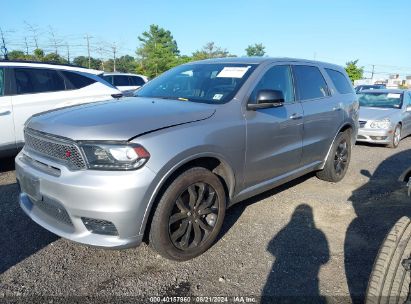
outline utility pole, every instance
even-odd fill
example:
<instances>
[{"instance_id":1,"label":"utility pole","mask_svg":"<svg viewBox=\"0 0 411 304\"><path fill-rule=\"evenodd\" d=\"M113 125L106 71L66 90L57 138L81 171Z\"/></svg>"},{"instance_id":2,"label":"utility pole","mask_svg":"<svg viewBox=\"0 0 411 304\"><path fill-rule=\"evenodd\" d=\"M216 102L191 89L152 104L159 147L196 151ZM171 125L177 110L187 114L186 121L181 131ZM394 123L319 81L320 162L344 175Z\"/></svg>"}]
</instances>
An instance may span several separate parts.
<instances>
[{"instance_id":1,"label":"utility pole","mask_svg":"<svg viewBox=\"0 0 411 304\"><path fill-rule=\"evenodd\" d=\"M371 79L373 79L374 73L375 65L372 65L372 70Z\"/></svg>"},{"instance_id":2,"label":"utility pole","mask_svg":"<svg viewBox=\"0 0 411 304\"><path fill-rule=\"evenodd\" d=\"M88 59L88 66L89 70L91 68L91 64L90 49L90 42L89 42L92 37L87 34L85 37L86 41L87 41L87 45Z\"/></svg>"},{"instance_id":3,"label":"utility pole","mask_svg":"<svg viewBox=\"0 0 411 304\"><path fill-rule=\"evenodd\" d=\"M5 40L4 33L2 29L0 27L1 43L2 43L1 48L0 48L3 54L4 59L7 60L8 60L8 53Z\"/></svg>"},{"instance_id":4,"label":"utility pole","mask_svg":"<svg viewBox=\"0 0 411 304\"><path fill-rule=\"evenodd\" d=\"M70 49L68 44L66 44L67 52L67 61L69 65L70 63Z\"/></svg>"},{"instance_id":5,"label":"utility pole","mask_svg":"<svg viewBox=\"0 0 411 304\"><path fill-rule=\"evenodd\" d=\"M57 41L55 32L52 26L49 26L49 32L51 36L51 41L55 49L55 53L57 56L58 52L58 41Z\"/></svg>"},{"instance_id":6,"label":"utility pole","mask_svg":"<svg viewBox=\"0 0 411 304\"><path fill-rule=\"evenodd\" d=\"M39 48L38 43L38 28L32 25L25 21L24 22L26 25L29 31L32 32L33 38L35 44L35 48L37 49Z\"/></svg>"},{"instance_id":7,"label":"utility pole","mask_svg":"<svg viewBox=\"0 0 411 304\"><path fill-rule=\"evenodd\" d=\"M27 37L24 37L25 44L26 50L26 54L28 57L29 53L29 49L28 46Z\"/></svg>"},{"instance_id":8,"label":"utility pole","mask_svg":"<svg viewBox=\"0 0 411 304\"><path fill-rule=\"evenodd\" d=\"M116 47L115 43L112 47L113 53L113 71L116 72Z\"/></svg>"}]
</instances>

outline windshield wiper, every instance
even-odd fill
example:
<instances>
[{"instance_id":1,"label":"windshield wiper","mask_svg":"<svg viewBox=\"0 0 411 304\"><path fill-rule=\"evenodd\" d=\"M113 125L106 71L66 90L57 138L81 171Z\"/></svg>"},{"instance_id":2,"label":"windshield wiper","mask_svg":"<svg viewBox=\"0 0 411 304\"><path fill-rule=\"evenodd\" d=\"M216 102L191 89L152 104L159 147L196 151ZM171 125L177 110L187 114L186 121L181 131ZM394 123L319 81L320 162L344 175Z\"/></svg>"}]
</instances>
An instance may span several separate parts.
<instances>
[{"instance_id":1,"label":"windshield wiper","mask_svg":"<svg viewBox=\"0 0 411 304\"><path fill-rule=\"evenodd\" d=\"M175 100L186 101L190 101L190 99L185 97L179 97L163 96L143 96L135 95L135 97L139 97L154 98L169 100Z\"/></svg>"}]
</instances>

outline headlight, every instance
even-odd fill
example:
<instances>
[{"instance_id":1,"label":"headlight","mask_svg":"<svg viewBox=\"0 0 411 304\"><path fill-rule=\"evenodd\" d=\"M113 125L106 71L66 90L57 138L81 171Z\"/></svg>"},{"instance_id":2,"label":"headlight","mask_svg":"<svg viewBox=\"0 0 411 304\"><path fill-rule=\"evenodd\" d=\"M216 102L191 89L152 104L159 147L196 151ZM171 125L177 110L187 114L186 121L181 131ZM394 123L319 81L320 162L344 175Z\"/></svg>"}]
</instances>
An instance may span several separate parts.
<instances>
[{"instance_id":1,"label":"headlight","mask_svg":"<svg viewBox=\"0 0 411 304\"><path fill-rule=\"evenodd\" d=\"M140 168L147 162L150 157L149 152L139 145L129 144L131 145L104 144L95 143L90 144L82 144L81 147L83 150L87 160L88 168L98 170L132 170Z\"/></svg>"},{"instance_id":2,"label":"headlight","mask_svg":"<svg viewBox=\"0 0 411 304\"><path fill-rule=\"evenodd\" d=\"M371 128L380 129L388 129L390 127L391 123L391 122L387 117L386 119L373 121L370 125Z\"/></svg>"}]
</instances>

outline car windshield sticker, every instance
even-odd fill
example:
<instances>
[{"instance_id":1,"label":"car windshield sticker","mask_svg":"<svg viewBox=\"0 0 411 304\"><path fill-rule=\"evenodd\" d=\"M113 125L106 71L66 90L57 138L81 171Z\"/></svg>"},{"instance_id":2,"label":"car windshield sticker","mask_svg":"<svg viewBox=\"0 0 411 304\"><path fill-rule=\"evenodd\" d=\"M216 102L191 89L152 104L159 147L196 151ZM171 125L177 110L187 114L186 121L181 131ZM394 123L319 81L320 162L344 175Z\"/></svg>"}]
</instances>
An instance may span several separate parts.
<instances>
[{"instance_id":1,"label":"car windshield sticker","mask_svg":"<svg viewBox=\"0 0 411 304\"><path fill-rule=\"evenodd\" d=\"M213 96L213 100L220 100L223 96L223 94L216 94Z\"/></svg>"},{"instance_id":2,"label":"car windshield sticker","mask_svg":"<svg viewBox=\"0 0 411 304\"><path fill-rule=\"evenodd\" d=\"M246 67L224 67L217 76L217 77L230 78L242 78L246 72L247 72L250 67L250 66Z\"/></svg>"},{"instance_id":3,"label":"car windshield sticker","mask_svg":"<svg viewBox=\"0 0 411 304\"><path fill-rule=\"evenodd\" d=\"M387 98L392 98L397 99L401 97L401 94L397 93L388 93L387 96Z\"/></svg>"}]
</instances>

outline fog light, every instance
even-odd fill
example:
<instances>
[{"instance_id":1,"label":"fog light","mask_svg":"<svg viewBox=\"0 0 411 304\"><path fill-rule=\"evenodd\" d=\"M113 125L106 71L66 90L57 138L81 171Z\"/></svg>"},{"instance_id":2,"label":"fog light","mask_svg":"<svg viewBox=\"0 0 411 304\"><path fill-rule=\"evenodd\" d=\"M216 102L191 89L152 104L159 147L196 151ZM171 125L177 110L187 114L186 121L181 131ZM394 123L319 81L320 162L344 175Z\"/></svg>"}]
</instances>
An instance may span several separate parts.
<instances>
[{"instance_id":1,"label":"fog light","mask_svg":"<svg viewBox=\"0 0 411 304\"><path fill-rule=\"evenodd\" d=\"M87 218L83 217L81 218L83 222L83 223L88 230L93 233L97 234L108 235L117 236L118 232L115 226L112 222L104 220L99 219Z\"/></svg>"},{"instance_id":2,"label":"fog light","mask_svg":"<svg viewBox=\"0 0 411 304\"><path fill-rule=\"evenodd\" d=\"M370 135L371 139L376 140L383 140L387 139L387 136L371 136Z\"/></svg>"}]
</instances>

